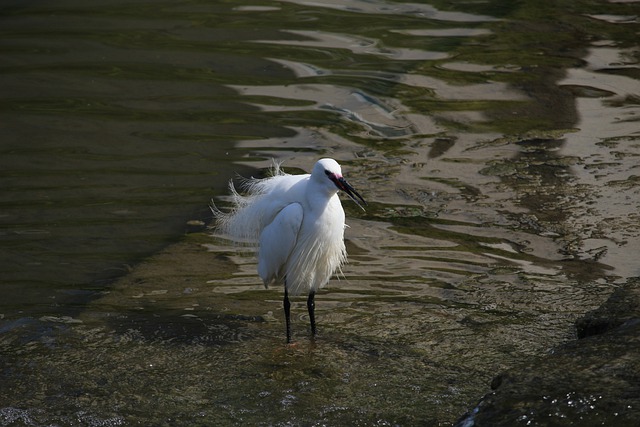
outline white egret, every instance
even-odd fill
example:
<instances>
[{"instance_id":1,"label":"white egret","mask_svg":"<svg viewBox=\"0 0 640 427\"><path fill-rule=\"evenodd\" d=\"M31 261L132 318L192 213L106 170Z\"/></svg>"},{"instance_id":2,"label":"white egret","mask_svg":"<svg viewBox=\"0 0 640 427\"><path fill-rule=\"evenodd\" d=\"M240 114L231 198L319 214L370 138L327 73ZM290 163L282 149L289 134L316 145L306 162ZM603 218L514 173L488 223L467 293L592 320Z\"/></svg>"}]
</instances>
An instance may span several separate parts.
<instances>
[{"instance_id":1,"label":"white egret","mask_svg":"<svg viewBox=\"0 0 640 427\"><path fill-rule=\"evenodd\" d=\"M311 174L289 175L280 170L279 165L275 165L273 176L263 179L247 179L242 184L243 195L238 194L231 180L230 188L234 204L230 212L224 213L214 208L218 230L235 240L258 244L258 273L267 288L271 283L284 283L284 302L287 342L291 343L290 310L289 294L298 295L304 292L308 294L307 304L312 335L316 334L314 297L317 291L326 285L331 277L347 259L344 241L345 215L337 193L341 189L364 210L362 204L367 204L360 194L343 178L340 165L334 159L324 158L316 162Z\"/></svg>"}]
</instances>

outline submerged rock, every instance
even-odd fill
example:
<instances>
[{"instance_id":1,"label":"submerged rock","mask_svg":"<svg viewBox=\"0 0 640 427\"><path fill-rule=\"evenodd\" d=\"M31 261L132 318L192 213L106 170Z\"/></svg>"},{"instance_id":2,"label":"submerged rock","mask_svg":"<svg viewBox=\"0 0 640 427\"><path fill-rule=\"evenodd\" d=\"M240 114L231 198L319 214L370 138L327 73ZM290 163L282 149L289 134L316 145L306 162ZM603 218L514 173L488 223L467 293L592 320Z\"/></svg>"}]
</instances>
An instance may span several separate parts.
<instances>
[{"instance_id":1,"label":"submerged rock","mask_svg":"<svg viewBox=\"0 0 640 427\"><path fill-rule=\"evenodd\" d=\"M549 355L541 358L517 370L509 371L496 377L491 384L494 391L484 397L476 407L457 422L456 427L509 426L525 425L530 426L640 426L640 325L640 280L632 279L624 286L618 289L603 306L587 314L576 323L579 339L566 344Z\"/></svg>"}]
</instances>

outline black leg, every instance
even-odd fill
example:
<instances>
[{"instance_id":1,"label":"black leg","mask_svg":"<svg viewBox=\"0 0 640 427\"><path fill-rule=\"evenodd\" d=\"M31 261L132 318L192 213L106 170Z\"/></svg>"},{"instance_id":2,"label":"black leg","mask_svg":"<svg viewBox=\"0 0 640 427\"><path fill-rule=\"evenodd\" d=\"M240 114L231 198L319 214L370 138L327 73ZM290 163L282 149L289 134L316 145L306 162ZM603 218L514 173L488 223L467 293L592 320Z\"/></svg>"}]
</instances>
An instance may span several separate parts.
<instances>
[{"instance_id":1,"label":"black leg","mask_svg":"<svg viewBox=\"0 0 640 427\"><path fill-rule=\"evenodd\" d=\"M291 342L291 338L290 315L290 309L291 305L288 296L287 286L285 280L284 299L283 304L284 306L286 326L286 333L287 343L289 344Z\"/></svg>"},{"instance_id":2,"label":"black leg","mask_svg":"<svg viewBox=\"0 0 640 427\"><path fill-rule=\"evenodd\" d=\"M309 315L312 335L315 336L316 334L315 313L314 315L315 305L314 298L316 293L312 291L309 295L308 297L307 304Z\"/></svg>"}]
</instances>

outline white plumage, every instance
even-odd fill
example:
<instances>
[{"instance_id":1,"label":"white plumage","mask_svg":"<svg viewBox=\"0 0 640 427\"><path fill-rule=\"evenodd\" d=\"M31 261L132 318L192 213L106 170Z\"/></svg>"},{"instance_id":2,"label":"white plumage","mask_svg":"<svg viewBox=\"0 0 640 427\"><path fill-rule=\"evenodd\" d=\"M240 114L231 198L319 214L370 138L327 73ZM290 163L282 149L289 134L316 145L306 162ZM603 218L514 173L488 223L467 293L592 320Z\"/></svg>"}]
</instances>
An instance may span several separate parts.
<instances>
[{"instance_id":1,"label":"white plumage","mask_svg":"<svg viewBox=\"0 0 640 427\"><path fill-rule=\"evenodd\" d=\"M282 172L277 164L274 168L274 175L264 179L249 179L244 182L242 188L244 195L239 194L230 182L230 188L233 199L233 208L228 214L215 210L219 230L233 239L258 245L258 272L266 287L273 282L285 284L285 310L288 325L288 293L294 295L309 293L308 305L314 334L315 328L313 317L313 297L316 291L326 285L334 273L346 260L346 251L344 243L345 215L337 193L341 189L362 207L356 197L366 204L365 200L343 179L340 165L334 159L324 158L316 163L311 174L291 175Z\"/></svg>"}]
</instances>

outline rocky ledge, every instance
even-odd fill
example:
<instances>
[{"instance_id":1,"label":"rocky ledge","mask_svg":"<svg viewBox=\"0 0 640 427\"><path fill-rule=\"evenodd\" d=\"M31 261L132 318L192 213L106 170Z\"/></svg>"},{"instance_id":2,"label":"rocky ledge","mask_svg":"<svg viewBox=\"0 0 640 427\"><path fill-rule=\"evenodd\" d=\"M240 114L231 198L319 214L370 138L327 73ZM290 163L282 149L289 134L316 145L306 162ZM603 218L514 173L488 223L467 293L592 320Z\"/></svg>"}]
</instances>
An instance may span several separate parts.
<instances>
[{"instance_id":1,"label":"rocky ledge","mask_svg":"<svg viewBox=\"0 0 640 427\"><path fill-rule=\"evenodd\" d=\"M456 427L515 426L640 426L640 278L634 278L616 290L600 308L588 313L576 322L578 339L563 345L551 353L517 369L503 373L494 379L491 385L493 391L484 397L475 408L466 414L456 423Z\"/></svg>"}]
</instances>

